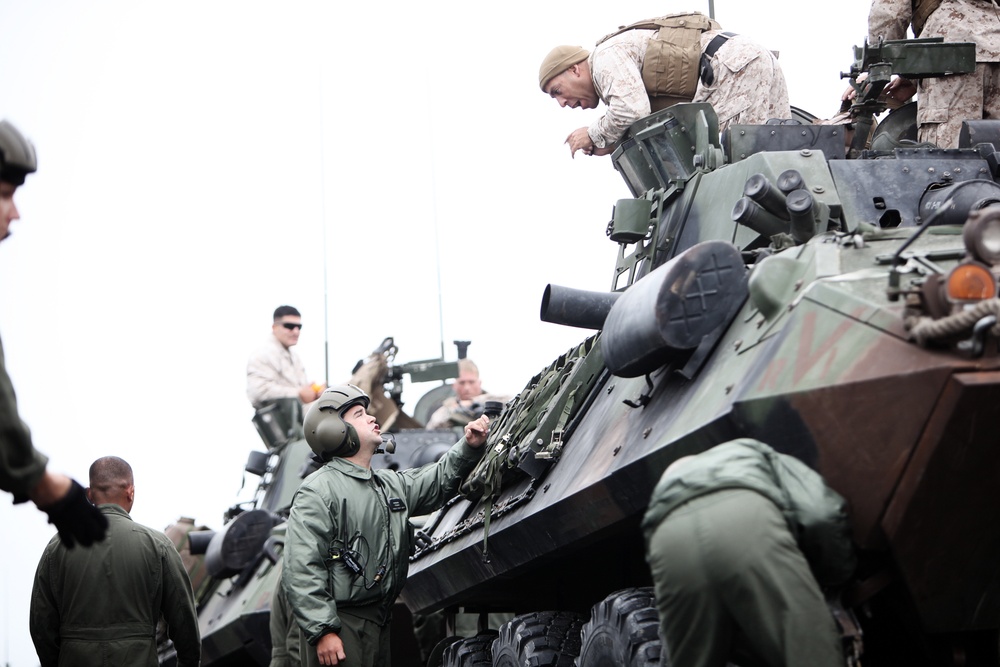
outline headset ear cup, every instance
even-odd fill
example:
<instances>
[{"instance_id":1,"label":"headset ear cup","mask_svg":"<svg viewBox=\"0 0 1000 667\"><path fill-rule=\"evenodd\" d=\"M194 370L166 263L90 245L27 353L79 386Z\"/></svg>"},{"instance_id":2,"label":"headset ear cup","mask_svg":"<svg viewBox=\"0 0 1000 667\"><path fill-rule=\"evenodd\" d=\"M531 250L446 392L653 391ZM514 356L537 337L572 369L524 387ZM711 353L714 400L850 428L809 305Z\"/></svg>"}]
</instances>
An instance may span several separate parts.
<instances>
[{"instance_id":1,"label":"headset ear cup","mask_svg":"<svg viewBox=\"0 0 1000 667\"><path fill-rule=\"evenodd\" d=\"M334 456L346 457L350 457L356 454L360 449L360 438L355 428L351 425L344 422L346 429L346 433L341 447L343 451L335 453Z\"/></svg>"},{"instance_id":2,"label":"headset ear cup","mask_svg":"<svg viewBox=\"0 0 1000 667\"><path fill-rule=\"evenodd\" d=\"M304 425L304 429L307 442L312 450L321 457L328 460L331 456L337 456L348 438L348 426L339 415L335 409L326 409L319 408L310 410Z\"/></svg>"}]
</instances>

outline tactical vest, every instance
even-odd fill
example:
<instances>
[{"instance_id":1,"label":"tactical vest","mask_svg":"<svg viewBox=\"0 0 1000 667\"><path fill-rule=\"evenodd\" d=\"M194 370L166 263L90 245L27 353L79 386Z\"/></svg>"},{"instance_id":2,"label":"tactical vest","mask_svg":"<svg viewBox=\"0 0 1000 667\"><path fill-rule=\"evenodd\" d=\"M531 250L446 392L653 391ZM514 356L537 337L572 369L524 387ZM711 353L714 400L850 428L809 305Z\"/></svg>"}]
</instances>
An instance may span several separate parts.
<instances>
[{"instance_id":1,"label":"tactical vest","mask_svg":"<svg viewBox=\"0 0 1000 667\"><path fill-rule=\"evenodd\" d=\"M697 88L701 56L701 34L706 31L722 29L720 24L705 15L695 12L669 14L661 17L645 20L622 27L598 40L597 45L631 29L658 30L651 38L645 54L641 73L644 85L650 98L652 112L677 103L691 101Z\"/></svg>"},{"instance_id":2,"label":"tactical vest","mask_svg":"<svg viewBox=\"0 0 1000 667\"><path fill-rule=\"evenodd\" d=\"M928 18L940 5L942 0L912 0L912 17L911 21L914 34L915 37L919 37Z\"/></svg>"}]
</instances>

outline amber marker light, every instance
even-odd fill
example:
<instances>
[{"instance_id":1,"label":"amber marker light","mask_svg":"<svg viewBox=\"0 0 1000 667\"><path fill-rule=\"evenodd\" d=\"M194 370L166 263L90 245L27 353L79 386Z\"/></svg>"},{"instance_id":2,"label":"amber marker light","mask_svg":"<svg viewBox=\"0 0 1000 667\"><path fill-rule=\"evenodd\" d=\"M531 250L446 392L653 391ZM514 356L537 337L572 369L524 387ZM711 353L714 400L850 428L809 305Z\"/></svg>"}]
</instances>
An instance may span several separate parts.
<instances>
[{"instance_id":1,"label":"amber marker light","mask_svg":"<svg viewBox=\"0 0 1000 667\"><path fill-rule=\"evenodd\" d=\"M995 297L997 293L997 282L990 270L984 265L974 262L966 262L955 267L948 275L946 288L948 297L952 302L967 302L978 301Z\"/></svg>"}]
</instances>

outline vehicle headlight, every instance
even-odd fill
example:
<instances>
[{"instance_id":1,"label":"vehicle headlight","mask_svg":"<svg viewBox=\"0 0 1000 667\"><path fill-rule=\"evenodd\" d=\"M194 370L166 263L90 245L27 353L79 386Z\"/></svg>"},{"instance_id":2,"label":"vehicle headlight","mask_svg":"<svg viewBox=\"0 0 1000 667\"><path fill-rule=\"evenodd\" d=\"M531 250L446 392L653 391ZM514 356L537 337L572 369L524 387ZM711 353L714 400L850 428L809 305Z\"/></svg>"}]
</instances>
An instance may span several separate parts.
<instances>
[{"instance_id":1,"label":"vehicle headlight","mask_svg":"<svg viewBox=\"0 0 1000 667\"><path fill-rule=\"evenodd\" d=\"M975 259L989 266L995 266L1000 263L1000 204L992 204L979 210L971 211L963 228L963 239L967 252Z\"/></svg>"}]
</instances>

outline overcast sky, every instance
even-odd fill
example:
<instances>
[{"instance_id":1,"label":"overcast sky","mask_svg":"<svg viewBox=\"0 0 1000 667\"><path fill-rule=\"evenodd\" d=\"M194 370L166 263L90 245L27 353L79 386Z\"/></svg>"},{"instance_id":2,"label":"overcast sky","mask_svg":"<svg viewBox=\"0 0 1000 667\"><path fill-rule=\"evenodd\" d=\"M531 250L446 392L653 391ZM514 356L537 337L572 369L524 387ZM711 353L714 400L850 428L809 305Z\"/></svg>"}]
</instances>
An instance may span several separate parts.
<instances>
[{"instance_id":1,"label":"overcast sky","mask_svg":"<svg viewBox=\"0 0 1000 667\"><path fill-rule=\"evenodd\" d=\"M551 47L563 43L587 46L617 26L669 12L708 7L667 0L614 3L515 0L505 3L333 2L0 0L0 116L14 123L37 146L39 169L16 194L22 217L0 249L0 333L21 409L51 467L83 481L94 458L114 454L133 464L137 490L133 518L160 529L183 515L219 529L223 511L237 499L247 453L260 447L245 394L246 356L269 335L272 309L285 302L301 309L305 326L297 349L314 379L324 382L328 340L330 383L346 381L352 366L388 336L395 336L401 362L437 357L456 358L453 339L469 340L487 390L511 394L588 332L539 322L537 310L547 283L592 290L609 290L616 249L603 233L615 201L630 194L608 158L570 158L563 139L602 111L562 110L537 89L537 66ZM755 3L715 0L715 16L727 30L748 34L780 55L793 104L824 118L835 114L854 46L864 39L869 0L812 7L790 0ZM19 667L38 664L27 631L27 611L34 566L53 530L33 508L12 505L0 497L0 516L9 547L0 554L0 661ZM429 385L412 385L403 395L411 407Z\"/></svg>"}]
</instances>

